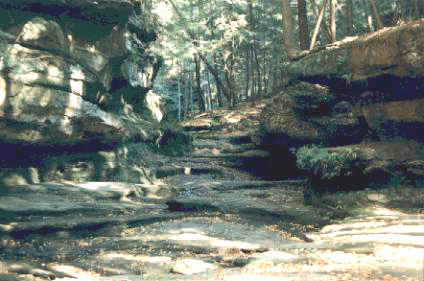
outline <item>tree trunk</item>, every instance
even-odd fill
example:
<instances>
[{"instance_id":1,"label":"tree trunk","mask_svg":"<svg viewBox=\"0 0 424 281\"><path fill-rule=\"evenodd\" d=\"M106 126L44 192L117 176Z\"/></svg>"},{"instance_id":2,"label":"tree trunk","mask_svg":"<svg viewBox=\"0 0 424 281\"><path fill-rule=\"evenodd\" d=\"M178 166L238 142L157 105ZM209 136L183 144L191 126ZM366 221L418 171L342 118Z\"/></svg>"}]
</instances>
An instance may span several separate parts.
<instances>
[{"instance_id":1,"label":"tree trunk","mask_svg":"<svg viewBox=\"0 0 424 281\"><path fill-rule=\"evenodd\" d=\"M371 4L371 9L376 23L377 29L378 30L384 28L380 15L379 15L375 0L369 0L370 6Z\"/></svg>"},{"instance_id":2,"label":"tree trunk","mask_svg":"<svg viewBox=\"0 0 424 281\"><path fill-rule=\"evenodd\" d=\"M231 98L229 93L227 89L225 87L221 79L220 79L218 71L208 60L201 52L198 52L197 54L205 65L209 71L213 76L216 82L218 87L220 88L221 92L229 102ZM173 8L179 19L185 22L185 20L183 16L175 4L173 0L167 0L168 4L169 2ZM188 29L185 29L186 34L188 35L193 42L193 46L198 46L198 42L196 37L195 34Z\"/></svg>"},{"instance_id":3,"label":"tree trunk","mask_svg":"<svg viewBox=\"0 0 424 281\"><path fill-rule=\"evenodd\" d=\"M346 7L346 17L347 23L346 21L347 27L347 35L351 36L354 34L353 21L353 0L347 0Z\"/></svg>"},{"instance_id":4,"label":"tree trunk","mask_svg":"<svg viewBox=\"0 0 424 281\"><path fill-rule=\"evenodd\" d=\"M187 119L189 115L189 97L190 99L189 91L189 87L188 83L189 79L185 79L184 87L183 100L183 119ZM187 74L183 75L186 76L186 75ZM184 65L183 66L184 68Z\"/></svg>"},{"instance_id":5,"label":"tree trunk","mask_svg":"<svg viewBox=\"0 0 424 281\"><path fill-rule=\"evenodd\" d=\"M423 5L422 0L413 0L413 13L414 19L419 19L421 18L422 8Z\"/></svg>"},{"instance_id":6,"label":"tree trunk","mask_svg":"<svg viewBox=\"0 0 424 281\"><path fill-rule=\"evenodd\" d=\"M213 111L214 107L213 105L212 90L210 79L210 73L208 71L206 72L207 76L208 93L208 110L209 110Z\"/></svg>"},{"instance_id":7,"label":"tree trunk","mask_svg":"<svg viewBox=\"0 0 424 281\"><path fill-rule=\"evenodd\" d=\"M300 46L301 50L308 50L310 41L309 38L309 29L308 22L307 9L306 0L298 0L298 12L299 32L299 36Z\"/></svg>"},{"instance_id":8,"label":"tree trunk","mask_svg":"<svg viewBox=\"0 0 424 281\"><path fill-rule=\"evenodd\" d=\"M250 95L249 90L250 92L250 86L251 80L250 73L250 44L248 44L246 50L246 70L246 76L245 93L245 97L246 101L248 99Z\"/></svg>"},{"instance_id":9,"label":"tree trunk","mask_svg":"<svg viewBox=\"0 0 424 281\"><path fill-rule=\"evenodd\" d=\"M252 49L252 45L249 41L249 43L247 43L246 58L246 99L249 99L252 95L252 89L251 84L253 84L251 75L252 71L251 69L253 64L252 63L252 54L251 56ZM253 35L254 29L254 28L253 5L251 1L250 0L248 9L249 11L249 28Z\"/></svg>"},{"instance_id":10,"label":"tree trunk","mask_svg":"<svg viewBox=\"0 0 424 281\"><path fill-rule=\"evenodd\" d=\"M177 92L178 98L178 120L181 121L182 114L181 101L181 96L182 98L181 91L181 67L178 63L178 77L177 88L178 94Z\"/></svg>"},{"instance_id":11,"label":"tree trunk","mask_svg":"<svg viewBox=\"0 0 424 281\"><path fill-rule=\"evenodd\" d=\"M369 2L366 0L361 0L363 1L359 1L359 3L362 7L363 13L367 22L368 26L368 32L372 32L374 31L374 27L372 19L372 15L369 12Z\"/></svg>"},{"instance_id":12,"label":"tree trunk","mask_svg":"<svg viewBox=\"0 0 424 281\"><path fill-rule=\"evenodd\" d=\"M317 5L315 0L310 0L310 3L315 16L318 20L319 16L319 12L320 10ZM325 21L323 21L322 24L325 31L326 39L327 37L327 42L331 42L331 33L329 28ZM321 33L317 34L320 36L321 36Z\"/></svg>"},{"instance_id":13,"label":"tree trunk","mask_svg":"<svg viewBox=\"0 0 424 281\"><path fill-rule=\"evenodd\" d=\"M235 43L235 38L232 38L231 42L229 44L228 48L228 53L226 57L225 65L225 69L224 69L228 92L230 97L229 99L230 103L229 106L230 108L234 108L237 102L237 98L235 90L234 68L235 60L234 61Z\"/></svg>"},{"instance_id":14,"label":"tree trunk","mask_svg":"<svg viewBox=\"0 0 424 281\"><path fill-rule=\"evenodd\" d=\"M291 8L290 4L291 0L281 0L282 23L283 25L283 39L286 52L289 58L289 59L293 59L297 57L299 55L300 51L300 50L296 42L294 34L294 28L293 24Z\"/></svg>"},{"instance_id":15,"label":"tree trunk","mask_svg":"<svg viewBox=\"0 0 424 281\"><path fill-rule=\"evenodd\" d=\"M330 23L329 25L330 27L331 39L331 43L333 43L337 41L336 30L336 23L337 5L337 1L335 0L330 0L330 15L329 19Z\"/></svg>"},{"instance_id":16,"label":"tree trunk","mask_svg":"<svg viewBox=\"0 0 424 281\"><path fill-rule=\"evenodd\" d=\"M261 75L260 62L259 62L257 53L256 46L253 50L254 54L256 69L257 79L258 85L257 83L258 88L257 89L257 93L255 97L256 100L262 96L262 90L263 92L262 85L262 79Z\"/></svg>"},{"instance_id":17,"label":"tree trunk","mask_svg":"<svg viewBox=\"0 0 424 281\"><path fill-rule=\"evenodd\" d=\"M210 73L211 73L214 78L217 90L218 107L220 107L220 108L224 106L223 100L222 87L223 86L222 83L219 78L219 74L217 77L211 72L209 68L208 69ZM213 55L213 62L216 66L217 62L216 55Z\"/></svg>"},{"instance_id":18,"label":"tree trunk","mask_svg":"<svg viewBox=\"0 0 424 281\"><path fill-rule=\"evenodd\" d=\"M202 89L201 82L201 64L200 60L198 56L196 56L194 60L195 60L195 64L196 82L196 92L197 90L199 100L198 101L199 111L202 112L206 111L205 95Z\"/></svg>"},{"instance_id":19,"label":"tree trunk","mask_svg":"<svg viewBox=\"0 0 424 281\"><path fill-rule=\"evenodd\" d=\"M192 114L194 110L193 97L193 74L191 70L189 72L189 88L188 95L189 93L188 99L189 107L189 111L188 115L190 116L190 112Z\"/></svg>"},{"instance_id":20,"label":"tree trunk","mask_svg":"<svg viewBox=\"0 0 424 281\"><path fill-rule=\"evenodd\" d=\"M309 49L312 50L315 46L316 40L321 27L321 23L322 23L325 11L325 8L327 4L328 0L324 0L318 17L311 43Z\"/></svg>"}]
</instances>

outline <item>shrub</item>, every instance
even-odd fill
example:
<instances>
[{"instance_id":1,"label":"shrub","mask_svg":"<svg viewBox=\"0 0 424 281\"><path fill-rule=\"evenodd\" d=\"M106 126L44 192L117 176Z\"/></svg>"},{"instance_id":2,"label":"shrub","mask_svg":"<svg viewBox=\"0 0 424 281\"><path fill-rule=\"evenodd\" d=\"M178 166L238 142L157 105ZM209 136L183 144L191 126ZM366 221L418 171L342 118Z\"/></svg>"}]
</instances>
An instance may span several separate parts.
<instances>
[{"instance_id":1,"label":"shrub","mask_svg":"<svg viewBox=\"0 0 424 281\"><path fill-rule=\"evenodd\" d=\"M314 145L307 145L299 149L296 154L298 168L307 171L311 172L316 176L318 176L323 179L330 179L339 176L349 174L351 169L352 168L357 157L356 153L350 148L344 148L331 151L330 149L324 148Z\"/></svg>"}]
</instances>

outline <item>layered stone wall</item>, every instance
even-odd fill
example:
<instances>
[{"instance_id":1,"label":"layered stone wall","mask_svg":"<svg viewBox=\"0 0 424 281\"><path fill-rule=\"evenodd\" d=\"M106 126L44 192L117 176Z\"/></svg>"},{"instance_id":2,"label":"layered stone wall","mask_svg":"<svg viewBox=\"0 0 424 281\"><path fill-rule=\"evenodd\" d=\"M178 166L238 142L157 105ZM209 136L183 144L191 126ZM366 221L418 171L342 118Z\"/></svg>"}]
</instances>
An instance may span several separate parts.
<instances>
[{"instance_id":1,"label":"layered stone wall","mask_svg":"<svg viewBox=\"0 0 424 281\"><path fill-rule=\"evenodd\" d=\"M72 156L74 163L86 162L91 163L90 157L81 156L88 153L97 159L99 151L115 151L118 156L123 144L134 142L153 142L158 135L150 119L146 120L143 111L146 107L145 98L160 64L160 60L150 53L149 45L156 37L153 19L141 2L134 0L84 0L78 1L42 0L0 0L0 105L0 152L3 156L0 165L4 171L18 168L25 169L50 166L45 163L49 157L56 157L58 161L68 161L59 156L81 155L80 159ZM98 176L98 180L105 179L104 176Z\"/></svg>"}]
</instances>

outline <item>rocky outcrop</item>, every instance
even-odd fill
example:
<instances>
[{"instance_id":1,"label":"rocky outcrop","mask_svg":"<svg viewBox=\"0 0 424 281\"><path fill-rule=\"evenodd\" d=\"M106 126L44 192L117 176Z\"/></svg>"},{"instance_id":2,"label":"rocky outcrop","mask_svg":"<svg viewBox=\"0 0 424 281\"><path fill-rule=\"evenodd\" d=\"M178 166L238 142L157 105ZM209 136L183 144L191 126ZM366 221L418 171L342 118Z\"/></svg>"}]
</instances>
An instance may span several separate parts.
<instances>
[{"instance_id":1,"label":"rocky outcrop","mask_svg":"<svg viewBox=\"0 0 424 281\"><path fill-rule=\"evenodd\" d=\"M0 164L4 168L26 168L34 165L41 167L49 156L91 153L99 151L114 151L115 155L123 155L118 152L120 144L131 142L153 142L159 135L152 126L153 118L149 119L144 112L147 107L145 98L160 64L160 60L149 53L148 46L156 37L154 25L148 10L142 2L129 0L122 1L110 0L93 1L89 0L77 1L50 1L20 0L11 2L0 0L0 12L3 16L0 23L0 139L2 154L7 155Z\"/></svg>"},{"instance_id":2,"label":"rocky outcrop","mask_svg":"<svg viewBox=\"0 0 424 281\"><path fill-rule=\"evenodd\" d=\"M351 104L347 101L338 100L328 89L320 86L304 83L302 83L288 89L280 96L275 97L263 111L260 120L261 120L262 142L267 145L286 147L299 147L303 145L312 143L328 145L336 143L343 143L348 144L360 140L365 133L357 117L353 115Z\"/></svg>"},{"instance_id":3,"label":"rocky outcrop","mask_svg":"<svg viewBox=\"0 0 424 281\"><path fill-rule=\"evenodd\" d=\"M418 88L423 89L423 85L420 81L424 71L424 53L423 49L424 19L403 25L384 29L377 32L359 37L349 37L344 40L312 53L297 61L287 65L289 74L295 79L306 80L310 82L329 85L333 88L338 88L343 91L347 88L354 88L357 95L362 93L357 89L370 90L383 90L395 94L400 90L414 89Z\"/></svg>"},{"instance_id":4,"label":"rocky outcrop","mask_svg":"<svg viewBox=\"0 0 424 281\"><path fill-rule=\"evenodd\" d=\"M421 132L424 126L422 109L423 105L422 94L424 90L423 48L424 21L420 20L356 38L351 38L312 52L304 57L287 65L288 72L293 80L315 83L308 86L296 86L286 89L285 94L276 98L264 111L261 118L263 141L296 152L298 167L304 170L310 179L309 190L321 194L330 190L344 190L367 187L375 183L389 183L421 185L423 155L421 151L424 138ZM315 144L298 150L302 146ZM326 91L318 90L326 87Z\"/></svg>"}]
</instances>

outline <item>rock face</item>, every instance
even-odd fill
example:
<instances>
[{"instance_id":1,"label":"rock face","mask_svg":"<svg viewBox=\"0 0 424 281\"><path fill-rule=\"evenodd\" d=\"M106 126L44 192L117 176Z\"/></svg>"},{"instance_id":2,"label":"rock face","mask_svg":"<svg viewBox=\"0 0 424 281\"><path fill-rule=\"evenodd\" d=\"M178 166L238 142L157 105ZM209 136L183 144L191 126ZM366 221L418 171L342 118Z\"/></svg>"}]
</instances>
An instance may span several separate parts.
<instances>
[{"instance_id":1,"label":"rock face","mask_svg":"<svg viewBox=\"0 0 424 281\"><path fill-rule=\"evenodd\" d=\"M349 38L311 54L298 61L288 65L288 71L293 77L315 83L330 85L334 88L339 87L342 91L347 87L354 87L369 90L379 90L383 89L394 94L400 90L418 87L422 89L423 84L418 81L424 72L424 52L422 48L424 44L424 19L400 26L389 28L357 38Z\"/></svg>"},{"instance_id":2,"label":"rock face","mask_svg":"<svg viewBox=\"0 0 424 281\"><path fill-rule=\"evenodd\" d=\"M0 164L5 168L36 166L43 166L47 156L83 153L94 153L101 150L111 151L123 143L136 141L151 142L157 137L152 128L151 120L144 120L145 98L160 64L160 60L149 53L148 46L156 37L153 24L149 19L148 9L141 2L129 0L122 1L110 0L93 1L89 0L77 1L38 1L32 0L6 1L0 0L0 19L0 149L5 156Z\"/></svg>"},{"instance_id":3,"label":"rock face","mask_svg":"<svg viewBox=\"0 0 424 281\"><path fill-rule=\"evenodd\" d=\"M316 84L296 86L286 89L285 94L276 98L264 111L261 118L263 141L293 151L304 145L314 144L297 151L297 163L309 176L311 190L320 194L330 190L361 188L377 183L397 183L422 185L422 165L424 158L422 151L424 140L423 133L423 102L424 84L423 51L424 20L380 31L360 38L350 38L309 54L303 58L286 66L292 79ZM345 157L348 153L351 157Z\"/></svg>"}]
</instances>

